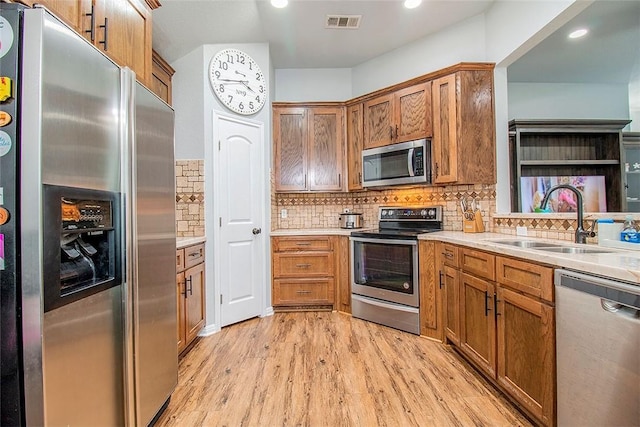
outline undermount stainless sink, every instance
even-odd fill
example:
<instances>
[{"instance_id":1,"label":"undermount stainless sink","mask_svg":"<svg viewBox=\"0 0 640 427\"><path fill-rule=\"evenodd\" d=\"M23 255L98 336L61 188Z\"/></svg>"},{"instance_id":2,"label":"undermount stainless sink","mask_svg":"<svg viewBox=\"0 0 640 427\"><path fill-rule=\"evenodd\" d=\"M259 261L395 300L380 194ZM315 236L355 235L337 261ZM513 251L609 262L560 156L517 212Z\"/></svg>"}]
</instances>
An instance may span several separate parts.
<instances>
[{"instance_id":1,"label":"undermount stainless sink","mask_svg":"<svg viewBox=\"0 0 640 427\"><path fill-rule=\"evenodd\" d=\"M614 251L605 249L584 247L555 246L557 247L544 247L536 248L536 250L558 253L577 254L585 254L608 253L612 253L616 251Z\"/></svg>"},{"instance_id":2,"label":"undermount stainless sink","mask_svg":"<svg viewBox=\"0 0 640 427\"><path fill-rule=\"evenodd\" d=\"M561 244L557 244L549 242L533 240L519 240L510 239L506 240L492 240L492 243L509 246L556 253L576 254L612 253L616 251L595 247L587 247L586 245L580 246L569 246Z\"/></svg>"},{"instance_id":3,"label":"undermount stainless sink","mask_svg":"<svg viewBox=\"0 0 640 427\"><path fill-rule=\"evenodd\" d=\"M527 248L561 248L562 245L546 242L531 240L493 240L492 243L503 245L507 245L516 247Z\"/></svg>"}]
</instances>

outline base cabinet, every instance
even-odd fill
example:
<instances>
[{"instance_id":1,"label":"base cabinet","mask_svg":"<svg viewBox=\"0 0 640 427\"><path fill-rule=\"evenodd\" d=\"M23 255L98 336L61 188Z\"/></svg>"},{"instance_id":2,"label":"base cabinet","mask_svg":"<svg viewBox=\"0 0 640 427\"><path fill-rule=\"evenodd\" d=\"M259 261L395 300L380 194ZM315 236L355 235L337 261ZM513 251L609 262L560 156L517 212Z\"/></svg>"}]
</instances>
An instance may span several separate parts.
<instances>
[{"instance_id":1,"label":"base cabinet","mask_svg":"<svg viewBox=\"0 0 640 427\"><path fill-rule=\"evenodd\" d=\"M176 298L178 317L177 345L179 353L183 352L195 339L205 323L205 284L204 243L177 250L177 291Z\"/></svg>"},{"instance_id":2,"label":"base cabinet","mask_svg":"<svg viewBox=\"0 0 640 427\"><path fill-rule=\"evenodd\" d=\"M306 308L311 309L320 307L325 308L333 308L335 297L335 286L334 279L336 274L334 244L335 238L328 236L286 236L286 237L272 237L272 306L276 309Z\"/></svg>"},{"instance_id":3,"label":"base cabinet","mask_svg":"<svg viewBox=\"0 0 640 427\"><path fill-rule=\"evenodd\" d=\"M543 426L556 425L555 383L555 327L553 297L552 268L476 250L441 243L438 250L443 259L440 263L440 281L443 292L443 302L444 334L447 341L458 348L465 357Z\"/></svg>"}]
</instances>

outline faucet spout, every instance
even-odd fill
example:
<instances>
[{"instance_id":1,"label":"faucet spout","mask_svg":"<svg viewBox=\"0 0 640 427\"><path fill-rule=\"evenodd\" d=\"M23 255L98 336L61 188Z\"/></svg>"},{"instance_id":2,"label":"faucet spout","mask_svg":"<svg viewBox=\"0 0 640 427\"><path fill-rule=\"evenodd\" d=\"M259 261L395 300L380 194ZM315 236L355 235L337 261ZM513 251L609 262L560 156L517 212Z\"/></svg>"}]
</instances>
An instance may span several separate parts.
<instances>
[{"instance_id":1,"label":"faucet spout","mask_svg":"<svg viewBox=\"0 0 640 427\"><path fill-rule=\"evenodd\" d=\"M558 184L558 185L551 187L546 193L541 203L540 208L545 209L551 194L558 189L567 189L571 191L576 195L577 203L577 225L575 233L575 243L586 243L586 237L595 237L595 233L591 230L585 231L583 227L584 216L583 199L581 192L573 186L568 184Z\"/></svg>"}]
</instances>

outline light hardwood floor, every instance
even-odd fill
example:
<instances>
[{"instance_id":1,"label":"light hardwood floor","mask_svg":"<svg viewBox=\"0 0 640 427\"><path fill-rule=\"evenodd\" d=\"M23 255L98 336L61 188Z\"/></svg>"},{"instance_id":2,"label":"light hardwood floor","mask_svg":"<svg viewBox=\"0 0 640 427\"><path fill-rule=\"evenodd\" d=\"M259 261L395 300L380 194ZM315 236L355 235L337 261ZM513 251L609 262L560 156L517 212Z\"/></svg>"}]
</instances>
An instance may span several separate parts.
<instances>
[{"instance_id":1,"label":"light hardwood floor","mask_svg":"<svg viewBox=\"0 0 640 427\"><path fill-rule=\"evenodd\" d=\"M458 355L440 343L334 312L308 312L304 313L277 313L273 316L251 320L224 328L217 334L201 339L179 363L179 383L167 408L158 421L157 426L476 426L528 426L532 425L505 398L468 367Z\"/></svg>"}]
</instances>

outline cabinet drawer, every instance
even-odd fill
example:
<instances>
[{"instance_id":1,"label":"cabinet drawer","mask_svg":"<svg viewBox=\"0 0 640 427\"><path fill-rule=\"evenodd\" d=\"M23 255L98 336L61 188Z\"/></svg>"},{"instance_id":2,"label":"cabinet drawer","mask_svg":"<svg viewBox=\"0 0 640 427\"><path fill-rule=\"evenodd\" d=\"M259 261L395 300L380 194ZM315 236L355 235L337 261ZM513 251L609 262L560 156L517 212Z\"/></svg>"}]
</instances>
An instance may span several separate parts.
<instances>
[{"instance_id":1,"label":"cabinet drawer","mask_svg":"<svg viewBox=\"0 0 640 427\"><path fill-rule=\"evenodd\" d=\"M184 259L185 254L184 249L177 249L176 252L176 271L179 272L183 271L185 268L185 257Z\"/></svg>"},{"instance_id":2,"label":"cabinet drawer","mask_svg":"<svg viewBox=\"0 0 640 427\"><path fill-rule=\"evenodd\" d=\"M313 253L278 253L274 254L273 265L274 278L287 277L328 276L333 276L333 262L334 258L332 252L315 252Z\"/></svg>"},{"instance_id":3,"label":"cabinet drawer","mask_svg":"<svg viewBox=\"0 0 640 427\"><path fill-rule=\"evenodd\" d=\"M205 252L205 244L200 244L198 245L191 246L184 249L185 253L184 258L185 268L189 268L198 264L204 262Z\"/></svg>"},{"instance_id":4,"label":"cabinet drawer","mask_svg":"<svg viewBox=\"0 0 640 427\"><path fill-rule=\"evenodd\" d=\"M539 298L549 301L553 301L553 269L548 267L535 264L525 261L502 257L496 257L496 279L499 283L508 287Z\"/></svg>"},{"instance_id":5,"label":"cabinet drawer","mask_svg":"<svg viewBox=\"0 0 640 427\"><path fill-rule=\"evenodd\" d=\"M458 268L459 262L458 248L457 246L445 243L442 243L441 246L442 251L441 253L444 264L454 268Z\"/></svg>"},{"instance_id":6,"label":"cabinet drawer","mask_svg":"<svg viewBox=\"0 0 640 427\"><path fill-rule=\"evenodd\" d=\"M465 271L474 274L478 276L492 281L495 280L495 256L489 253L465 248L460 249L460 267Z\"/></svg>"},{"instance_id":7,"label":"cabinet drawer","mask_svg":"<svg viewBox=\"0 0 640 427\"><path fill-rule=\"evenodd\" d=\"M275 238L273 242L273 251L276 252L299 251L329 251L332 249L329 237L327 236L312 237L302 236L298 237Z\"/></svg>"},{"instance_id":8,"label":"cabinet drawer","mask_svg":"<svg viewBox=\"0 0 640 427\"><path fill-rule=\"evenodd\" d=\"M330 279L297 279L293 280L287 279L276 279L273 283L273 305L321 304L332 304L334 300L334 280Z\"/></svg>"}]
</instances>

